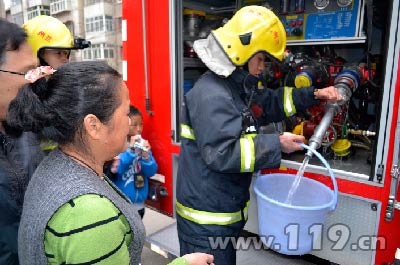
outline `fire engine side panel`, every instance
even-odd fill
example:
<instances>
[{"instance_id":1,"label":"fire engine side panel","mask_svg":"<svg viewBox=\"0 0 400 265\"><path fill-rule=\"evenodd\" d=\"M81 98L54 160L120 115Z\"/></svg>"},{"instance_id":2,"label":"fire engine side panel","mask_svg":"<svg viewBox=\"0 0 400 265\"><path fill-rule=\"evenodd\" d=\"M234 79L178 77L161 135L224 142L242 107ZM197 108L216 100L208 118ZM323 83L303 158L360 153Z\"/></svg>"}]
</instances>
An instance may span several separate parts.
<instances>
[{"instance_id":1,"label":"fire engine side panel","mask_svg":"<svg viewBox=\"0 0 400 265\"><path fill-rule=\"evenodd\" d=\"M132 103L139 104L133 100L139 96L138 91L143 89L145 85L143 63L144 59L143 54L143 29L142 27L141 0L134 0L132 1L123 1L123 18L126 22L126 32L124 35L127 37L123 43L123 59L126 63L127 70L126 83L130 92L130 99Z\"/></svg>"},{"instance_id":2,"label":"fire engine side panel","mask_svg":"<svg viewBox=\"0 0 400 265\"><path fill-rule=\"evenodd\" d=\"M392 111L393 118L391 123L390 134L391 136L388 145L388 156L386 165L386 173L385 190L383 198L383 209L387 208L391 182L398 181L391 178L391 170L397 158L398 160L400 155L395 153L395 144L399 144L399 140L395 138L400 136L395 134L398 130L399 122L399 109L400 87L400 47L399 43L400 31L397 38L397 42L395 46L395 62L397 62L397 70L394 74L395 90L393 96L393 113ZM396 248L400 248L400 210L394 210L394 216L392 221L385 221L385 209L381 213L381 223L379 231L379 235L383 235L387 240L387 248L383 251L378 251L376 260L377 264L393 260L394 255ZM397 196L397 201L400 201L399 196Z\"/></svg>"},{"instance_id":3,"label":"fire engine side panel","mask_svg":"<svg viewBox=\"0 0 400 265\"><path fill-rule=\"evenodd\" d=\"M393 10L387 47L387 58L385 68L385 78L380 125L381 134L378 143L377 164L384 164L384 176L382 185L376 182L376 175L374 183L354 173L340 170L334 170L338 183L339 190L341 194L340 199L346 198L347 205L342 205L326 222L333 227L341 222L349 226L353 239L377 238L377 244L373 244L365 251L357 251L350 248L343 252L332 251L329 246L321 251L315 251L313 254L341 264L358 264L351 261L347 263L343 261L342 255L349 255L361 261L370 260L372 264L379 264L393 260L396 247L400 247L400 212L395 210L394 218L391 222L385 221L385 211L389 196L390 187L392 180L390 172L393 164L393 155L395 140L395 132L397 128L400 92L399 53L400 49L399 14L399 2L394 0L392 10ZM305 175L331 186L329 179L321 175L326 175L321 168L317 169L310 165ZM281 171L296 174L299 164L292 161L283 161ZM378 210L373 212L368 205L376 205ZM250 231L255 230L249 222ZM366 226L360 230L358 226ZM325 241L328 234L324 233ZM367 220L368 225L362 221ZM249 221L253 222L250 216Z\"/></svg>"},{"instance_id":4,"label":"fire engine side panel","mask_svg":"<svg viewBox=\"0 0 400 265\"><path fill-rule=\"evenodd\" d=\"M381 245L376 246L376 253L375 264L381 264L393 260L394 255L396 248L400 247L400 212L396 209L393 220L389 222L385 220L385 211L388 201L391 182L392 182L391 171L393 163L393 156L399 154L394 154L396 138L395 132L398 125L398 119L400 91L400 58L399 54L400 50L399 9L399 1L393 1L392 12L387 48L387 58L385 68L385 76L380 129L381 133L378 141L377 154L377 164L382 163L385 167L384 169L383 188L370 182L354 181L350 181L348 177L341 176L340 171L337 172L339 191L346 194L368 199L379 201L382 205L378 222L379 226L377 236L384 238L385 244L383 248ZM357 236L369 236L361 234ZM347 214L351 215L353 213L349 212ZM326 183L326 180L320 180ZM369 235L374 237L374 234ZM374 180L376 181L376 175Z\"/></svg>"},{"instance_id":5,"label":"fire engine side panel","mask_svg":"<svg viewBox=\"0 0 400 265\"><path fill-rule=\"evenodd\" d=\"M171 109L170 50L169 1L145 0L132 0L128 1L123 1L123 16L127 21L127 39L123 47L128 70L127 84L130 92L130 97L132 104L136 106L142 111L144 127L142 135L145 139L149 140L161 174L165 176L165 183L163 184L167 189L169 196L161 198L155 206L169 215L172 215L172 153L176 152L176 147L172 145L171 138L171 117L170 113Z\"/></svg>"},{"instance_id":6,"label":"fire engine side panel","mask_svg":"<svg viewBox=\"0 0 400 265\"><path fill-rule=\"evenodd\" d=\"M391 172L393 164L393 156L399 154L394 154L394 145L396 142L396 132L398 119L400 90L400 55L400 27L399 22L400 18L399 1L393 1L391 24L390 25L390 31L389 42L387 46L388 50L384 91L384 93L389 93L388 106L388 111L390 114L388 120L388 126L386 128L388 137L384 147L387 151L385 163L385 179L383 196L382 201L384 210L386 208L390 191L390 186L392 181ZM378 235L383 235L387 240L387 245L384 251L377 251L376 264L393 260L394 255L396 248L400 247L400 212L395 210L393 221L385 221L385 211L381 211L381 217Z\"/></svg>"}]
</instances>

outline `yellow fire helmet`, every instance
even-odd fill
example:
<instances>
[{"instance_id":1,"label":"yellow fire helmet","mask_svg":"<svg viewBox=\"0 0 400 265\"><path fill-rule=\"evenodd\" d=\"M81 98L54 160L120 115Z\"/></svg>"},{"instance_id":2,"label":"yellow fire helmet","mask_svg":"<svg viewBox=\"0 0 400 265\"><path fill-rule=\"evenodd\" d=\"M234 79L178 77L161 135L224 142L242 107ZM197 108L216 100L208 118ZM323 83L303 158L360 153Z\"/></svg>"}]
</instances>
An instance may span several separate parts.
<instances>
[{"instance_id":1,"label":"yellow fire helmet","mask_svg":"<svg viewBox=\"0 0 400 265\"><path fill-rule=\"evenodd\" d=\"M275 58L281 61L284 57L284 52L286 45L286 32L279 18L270 10L261 6L245 6L236 12L236 14L223 26L211 32L221 47L234 65L241 66L248 62L249 59L255 54L262 51Z\"/></svg>"},{"instance_id":2,"label":"yellow fire helmet","mask_svg":"<svg viewBox=\"0 0 400 265\"><path fill-rule=\"evenodd\" d=\"M23 24L22 27L26 32L28 36L27 40L33 50L35 56L39 57L39 53L41 49L46 48L74 49L74 37L66 26L66 25L56 18L50 16L40 15L42 16L37 16Z\"/></svg>"}]
</instances>

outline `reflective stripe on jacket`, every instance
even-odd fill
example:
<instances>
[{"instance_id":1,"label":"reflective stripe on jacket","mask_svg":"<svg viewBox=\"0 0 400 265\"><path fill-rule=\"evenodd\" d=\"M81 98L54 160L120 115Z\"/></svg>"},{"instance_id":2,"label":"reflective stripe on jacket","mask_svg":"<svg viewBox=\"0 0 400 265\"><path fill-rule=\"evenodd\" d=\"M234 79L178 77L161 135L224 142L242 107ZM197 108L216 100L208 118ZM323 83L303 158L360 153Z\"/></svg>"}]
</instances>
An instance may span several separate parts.
<instances>
[{"instance_id":1,"label":"reflective stripe on jacket","mask_svg":"<svg viewBox=\"0 0 400 265\"><path fill-rule=\"evenodd\" d=\"M176 202L176 207L177 214L186 219L199 224L208 224L223 225L227 225L235 223L243 220L243 216L246 221L248 218L248 207L251 201L248 201L244 209L236 212L230 213L216 213L196 210L185 206L178 202Z\"/></svg>"}]
</instances>

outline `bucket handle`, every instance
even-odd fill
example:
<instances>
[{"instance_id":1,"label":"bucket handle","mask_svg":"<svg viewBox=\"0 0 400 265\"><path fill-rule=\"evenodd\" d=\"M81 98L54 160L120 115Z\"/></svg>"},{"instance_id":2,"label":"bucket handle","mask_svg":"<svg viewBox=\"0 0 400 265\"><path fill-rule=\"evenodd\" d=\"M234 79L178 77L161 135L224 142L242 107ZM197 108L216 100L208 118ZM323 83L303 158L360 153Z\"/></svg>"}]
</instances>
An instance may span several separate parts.
<instances>
[{"instance_id":1,"label":"bucket handle","mask_svg":"<svg viewBox=\"0 0 400 265\"><path fill-rule=\"evenodd\" d=\"M334 190L334 196L332 205L331 210L335 210L337 206L338 192L338 188L337 183L332 170L328 163L323 157L320 153L315 150L307 145L301 143L300 146L310 151L319 158L319 159L324 165L327 169L331 178L333 184Z\"/></svg>"}]
</instances>

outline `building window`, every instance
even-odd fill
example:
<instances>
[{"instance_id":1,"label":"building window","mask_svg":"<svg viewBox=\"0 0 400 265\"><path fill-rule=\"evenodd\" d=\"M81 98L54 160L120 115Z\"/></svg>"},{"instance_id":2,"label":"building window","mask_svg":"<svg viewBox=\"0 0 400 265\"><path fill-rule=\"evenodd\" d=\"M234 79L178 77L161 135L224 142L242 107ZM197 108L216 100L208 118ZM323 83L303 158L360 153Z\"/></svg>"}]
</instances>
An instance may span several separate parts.
<instances>
[{"instance_id":1,"label":"building window","mask_svg":"<svg viewBox=\"0 0 400 265\"><path fill-rule=\"evenodd\" d=\"M103 53L104 51L104 59L113 59L114 57L114 46L112 45L104 44Z\"/></svg>"},{"instance_id":2,"label":"building window","mask_svg":"<svg viewBox=\"0 0 400 265\"><path fill-rule=\"evenodd\" d=\"M83 56L84 60L101 59L113 59L114 57L114 47L115 46L104 43L100 43L102 44L92 44L91 47L87 48L83 50Z\"/></svg>"},{"instance_id":3,"label":"building window","mask_svg":"<svg viewBox=\"0 0 400 265\"><path fill-rule=\"evenodd\" d=\"M94 60L95 59L102 59L101 52L101 44L97 44L93 45L92 50Z\"/></svg>"},{"instance_id":4,"label":"building window","mask_svg":"<svg viewBox=\"0 0 400 265\"><path fill-rule=\"evenodd\" d=\"M29 20L37 16L42 15L50 15L50 10L49 6L43 6L39 5L37 6L36 6L28 8L28 20Z\"/></svg>"},{"instance_id":5,"label":"building window","mask_svg":"<svg viewBox=\"0 0 400 265\"><path fill-rule=\"evenodd\" d=\"M89 6L97 3L113 3L113 0L85 0L85 6Z\"/></svg>"},{"instance_id":6,"label":"building window","mask_svg":"<svg viewBox=\"0 0 400 265\"><path fill-rule=\"evenodd\" d=\"M64 11L68 11L71 10L70 0L50 0L50 10L51 14L56 14Z\"/></svg>"},{"instance_id":7,"label":"building window","mask_svg":"<svg viewBox=\"0 0 400 265\"><path fill-rule=\"evenodd\" d=\"M113 31L114 27L113 26L113 20L112 16L97 16L93 17L85 18L85 28L86 32L96 32Z\"/></svg>"},{"instance_id":8,"label":"building window","mask_svg":"<svg viewBox=\"0 0 400 265\"><path fill-rule=\"evenodd\" d=\"M92 60L91 48L87 48L83 50L83 59L86 60Z\"/></svg>"},{"instance_id":9,"label":"building window","mask_svg":"<svg viewBox=\"0 0 400 265\"><path fill-rule=\"evenodd\" d=\"M113 23L113 17L111 16L107 16L106 14L105 19L106 27L106 31L112 31L114 30Z\"/></svg>"}]
</instances>

